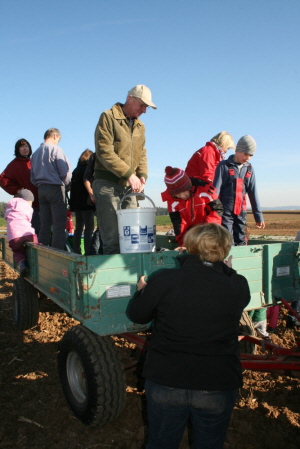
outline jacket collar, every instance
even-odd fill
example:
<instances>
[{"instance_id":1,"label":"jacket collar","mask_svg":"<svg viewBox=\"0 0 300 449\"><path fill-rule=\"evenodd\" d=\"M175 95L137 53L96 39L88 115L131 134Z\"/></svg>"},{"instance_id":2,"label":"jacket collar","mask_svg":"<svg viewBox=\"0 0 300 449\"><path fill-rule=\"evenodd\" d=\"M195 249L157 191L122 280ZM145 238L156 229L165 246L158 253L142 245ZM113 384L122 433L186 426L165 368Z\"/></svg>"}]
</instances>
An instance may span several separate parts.
<instances>
[{"instance_id":1,"label":"jacket collar","mask_svg":"<svg viewBox=\"0 0 300 449\"><path fill-rule=\"evenodd\" d=\"M228 159L226 161L228 164L237 166L241 164L237 164L234 160L234 154L232 155L230 155ZM244 163L243 166L244 167L250 166L252 164L248 161Z\"/></svg>"},{"instance_id":2,"label":"jacket collar","mask_svg":"<svg viewBox=\"0 0 300 449\"><path fill-rule=\"evenodd\" d=\"M193 255L187 254L182 256L178 256L177 258L181 267L183 267L185 264L187 268L191 265L197 265L200 267L204 267L209 269L213 269L215 271L221 272L228 276L230 276L236 272L235 270L227 266L224 262L220 261L211 263L206 262L202 262L199 256L197 255Z\"/></svg>"},{"instance_id":3,"label":"jacket collar","mask_svg":"<svg viewBox=\"0 0 300 449\"><path fill-rule=\"evenodd\" d=\"M30 161L30 157L22 156L17 156L14 158L20 161L24 161L26 162Z\"/></svg>"},{"instance_id":4,"label":"jacket collar","mask_svg":"<svg viewBox=\"0 0 300 449\"><path fill-rule=\"evenodd\" d=\"M112 110L113 117L117 120L125 120L127 119L122 109L123 104L121 103L115 103L117 104L113 105ZM138 125L142 125L143 127L143 122L141 121L137 118L134 122L134 126Z\"/></svg>"},{"instance_id":5,"label":"jacket collar","mask_svg":"<svg viewBox=\"0 0 300 449\"><path fill-rule=\"evenodd\" d=\"M207 141L205 146L210 147L211 147L215 150L218 150L217 145L213 142L209 141L208 143Z\"/></svg>"}]
</instances>

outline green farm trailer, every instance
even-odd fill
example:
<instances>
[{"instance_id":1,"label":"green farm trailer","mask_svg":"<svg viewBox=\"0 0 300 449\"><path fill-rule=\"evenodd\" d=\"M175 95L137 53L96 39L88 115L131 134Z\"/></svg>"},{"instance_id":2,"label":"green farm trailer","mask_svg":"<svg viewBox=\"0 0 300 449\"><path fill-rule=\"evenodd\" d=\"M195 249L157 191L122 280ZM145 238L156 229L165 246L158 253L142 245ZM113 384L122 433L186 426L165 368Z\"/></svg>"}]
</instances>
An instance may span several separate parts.
<instances>
[{"instance_id":1,"label":"green farm trailer","mask_svg":"<svg viewBox=\"0 0 300 449\"><path fill-rule=\"evenodd\" d=\"M151 329L151 324L139 325L130 321L126 314L128 302L136 290L137 281L141 275L149 276L153 272L162 268L172 268L178 265L178 253L174 250L177 245L173 236L157 235L156 252L113 255L82 256L74 253L34 244L25 244L30 270L26 278L16 278L13 289L13 317L16 327L21 330L32 328L38 323L39 309L39 296L45 295L80 323L69 330L61 340L58 357L58 368L63 390L70 406L76 416L87 425L104 425L117 417L124 407L126 388L124 369L118 353L110 336L120 334L140 345L138 334ZM299 242L259 241L250 241L248 246L232 248L230 253L233 257L233 268L246 277L249 283L251 294L251 301L241 320L240 326L241 334L250 336L250 341L244 339L242 352L251 353L257 341L254 336L253 325L246 311L280 303L280 297L288 302L296 300L300 293L299 276ZM12 254L5 236L1 236L2 259L15 270ZM295 363L292 369L300 369L300 359Z\"/></svg>"}]
</instances>

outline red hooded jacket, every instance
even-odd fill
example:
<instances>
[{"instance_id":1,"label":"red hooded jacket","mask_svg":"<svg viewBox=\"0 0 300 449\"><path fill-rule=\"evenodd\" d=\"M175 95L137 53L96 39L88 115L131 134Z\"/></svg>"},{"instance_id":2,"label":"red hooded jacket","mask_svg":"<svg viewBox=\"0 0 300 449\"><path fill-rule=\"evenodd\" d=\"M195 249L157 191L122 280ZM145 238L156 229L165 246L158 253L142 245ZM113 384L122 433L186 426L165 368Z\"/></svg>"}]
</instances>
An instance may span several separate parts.
<instances>
[{"instance_id":1,"label":"red hooded jacket","mask_svg":"<svg viewBox=\"0 0 300 449\"><path fill-rule=\"evenodd\" d=\"M206 181L213 182L216 168L219 162L223 160L222 153L213 142L207 142L205 146L196 151L190 159L185 170L186 173L189 177L198 178Z\"/></svg>"},{"instance_id":2,"label":"red hooded jacket","mask_svg":"<svg viewBox=\"0 0 300 449\"><path fill-rule=\"evenodd\" d=\"M214 187L210 184L203 186L194 186L191 190L191 194L187 200L179 199L172 196L167 190L161 194L163 201L167 201L168 210L174 229L176 240L181 247L183 244L183 238L188 229L197 224L212 223L221 224L223 211L223 207L221 202L216 196Z\"/></svg>"}]
</instances>

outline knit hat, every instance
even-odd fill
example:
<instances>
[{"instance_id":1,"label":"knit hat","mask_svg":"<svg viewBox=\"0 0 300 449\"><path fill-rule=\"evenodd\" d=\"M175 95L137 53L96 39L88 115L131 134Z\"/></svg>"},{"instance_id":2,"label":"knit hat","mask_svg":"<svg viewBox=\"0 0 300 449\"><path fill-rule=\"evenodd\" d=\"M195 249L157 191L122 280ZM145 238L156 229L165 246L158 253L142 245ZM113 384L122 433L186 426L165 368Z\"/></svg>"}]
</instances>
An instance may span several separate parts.
<instances>
[{"instance_id":1,"label":"knit hat","mask_svg":"<svg viewBox=\"0 0 300 449\"><path fill-rule=\"evenodd\" d=\"M244 135L246 136L241 137L237 143L236 148L236 152L240 152L248 154L252 156L254 153L256 149L256 143L254 139L249 135Z\"/></svg>"},{"instance_id":2,"label":"knit hat","mask_svg":"<svg viewBox=\"0 0 300 449\"><path fill-rule=\"evenodd\" d=\"M18 192L18 197L23 199L27 201L34 201L34 196L32 192L30 190L26 189L23 189Z\"/></svg>"},{"instance_id":3,"label":"knit hat","mask_svg":"<svg viewBox=\"0 0 300 449\"><path fill-rule=\"evenodd\" d=\"M166 176L165 174L165 176L164 181L170 194L173 195L186 191L188 191L192 188L192 184L190 179L188 175L181 169L177 168L173 168L169 166L168 165L165 169Z\"/></svg>"},{"instance_id":4,"label":"knit hat","mask_svg":"<svg viewBox=\"0 0 300 449\"><path fill-rule=\"evenodd\" d=\"M138 98L140 98L146 105L150 106L154 109L157 109L156 105L152 102L152 95L150 90L147 86L143 85L138 85L129 90L128 95L128 96L132 96Z\"/></svg>"}]
</instances>

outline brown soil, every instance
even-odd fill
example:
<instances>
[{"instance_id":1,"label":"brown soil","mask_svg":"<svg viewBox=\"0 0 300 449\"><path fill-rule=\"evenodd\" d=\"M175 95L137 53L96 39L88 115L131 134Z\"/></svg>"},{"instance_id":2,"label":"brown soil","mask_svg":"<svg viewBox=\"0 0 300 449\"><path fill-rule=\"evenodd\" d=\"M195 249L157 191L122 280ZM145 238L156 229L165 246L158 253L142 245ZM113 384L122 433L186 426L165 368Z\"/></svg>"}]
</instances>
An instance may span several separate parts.
<instances>
[{"instance_id":1,"label":"brown soil","mask_svg":"<svg viewBox=\"0 0 300 449\"><path fill-rule=\"evenodd\" d=\"M299 211L291 212L293 211L285 212L277 212L263 211L266 227L264 230L256 228L253 216L250 212L247 215L247 226L249 235L254 236L285 236L289 238L295 237L297 233L300 229L300 215ZM172 224L165 226L157 226L157 232L166 232L172 228Z\"/></svg>"},{"instance_id":2,"label":"brown soil","mask_svg":"<svg viewBox=\"0 0 300 449\"><path fill-rule=\"evenodd\" d=\"M1 273L0 286L0 310L1 328L0 332L1 360L0 386L1 390L0 425L0 448L31 449L83 449L102 448L133 449L144 448L147 436L147 428L145 408L145 398L141 384L141 379L134 369L126 369L127 387L127 398L124 410L115 421L102 427L87 427L75 418L67 404L61 388L57 370L57 359L58 343L66 331L77 323L70 318L48 299L40 300L40 321L35 328L22 332L15 329L12 319L12 304L11 299L13 280L16 276L15 272L4 263L0 262ZM241 390L232 418L225 445L225 449L298 449L300 445L300 379L276 374L244 371L244 386ZM284 310L282 310L277 333L272 336L273 342L286 347L294 347L300 334L293 330L285 330ZM114 338L126 366L133 362L133 346L123 339ZM179 449L188 449L188 435L186 431Z\"/></svg>"},{"instance_id":3,"label":"brown soil","mask_svg":"<svg viewBox=\"0 0 300 449\"><path fill-rule=\"evenodd\" d=\"M271 223L266 229L262 230L255 227L255 225L248 226L249 235L254 236L258 238L259 236L263 236L267 239L267 236L285 236L289 239L293 238L294 239L297 233L300 229L300 225L296 228L294 223L288 224L281 225L277 223ZM161 226L161 225L156 227L157 232L165 233L174 228L170 225Z\"/></svg>"},{"instance_id":4,"label":"brown soil","mask_svg":"<svg viewBox=\"0 0 300 449\"><path fill-rule=\"evenodd\" d=\"M294 239L299 229L294 227L287 228L272 226L271 228L265 229L263 230L252 227L249 228L249 236L257 238L262 237L267 239L269 235L270 236L286 236L287 239ZM156 228L157 232L165 233L170 230L173 229L172 226L157 226Z\"/></svg>"}]
</instances>

